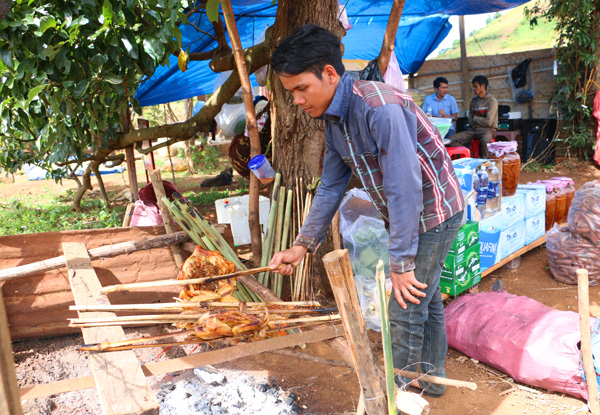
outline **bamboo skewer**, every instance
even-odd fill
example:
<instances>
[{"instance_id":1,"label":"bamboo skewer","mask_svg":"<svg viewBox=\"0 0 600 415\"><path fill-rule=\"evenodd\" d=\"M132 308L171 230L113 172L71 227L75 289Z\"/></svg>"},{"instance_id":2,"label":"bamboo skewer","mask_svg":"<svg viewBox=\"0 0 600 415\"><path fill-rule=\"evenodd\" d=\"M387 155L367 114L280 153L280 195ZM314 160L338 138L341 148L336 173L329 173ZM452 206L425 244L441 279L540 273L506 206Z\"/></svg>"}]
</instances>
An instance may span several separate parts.
<instances>
[{"instance_id":1,"label":"bamboo skewer","mask_svg":"<svg viewBox=\"0 0 600 415\"><path fill-rule=\"evenodd\" d=\"M210 302L185 302L163 303L140 304L104 305L73 305L69 307L70 310L84 312L115 311L167 310L184 310L192 308L226 307L237 308L244 304L248 307L265 307L272 313L276 310L298 310L293 308L285 309L278 309L272 310L268 306L301 307L321 307L321 303L314 301L292 302L271 302L267 303L257 302L250 302L246 303L236 302ZM306 311L311 311L314 309L303 309Z\"/></svg>"},{"instance_id":2,"label":"bamboo skewer","mask_svg":"<svg viewBox=\"0 0 600 415\"><path fill-rule=\"evenodd\" d=\"M211 277L179 280L167 279L169 280L161 280L138 283L120 284L104 287L99 291L103 294L133 290L143 288L149 288L169 286L177 286L195 284L200 284L217 281L219 280L257 273L271 270L268 266L264 267L250 269L240 270L233 273Z\"/></svg>"},{"instance_id":3,"label":"bamboo skewer","mask_svg":"<svg viewBox=\"0 0 600 415\"><path fill-rule=\"evenodd\" d=\"M185 330L181 331L154 336L148 337L144 337L133 339L124 340L111 342L105 342L93 344L87 344L82 346L77 350L82 351L102 351L104 348L138 344L141 343L156 340L167 338L175 337L179 335L188 334L194 333L194 330Z\"/></svg>"},{"instance_id":4,"label":"bamboo skewer","mask_svg":"<svg viewBox=\"0 0 600 415\"><path fill-rule=\"evenodd\" d=\"M189 315L152 315L130 316L120 316L93 318L85 318L83 319L77 318L70 319L69 327L89 327L105 325L125 325L153 323L154 324L163 324L175 322L179 322L183 323L197 321L203 314L191 314ZM340 317L339 313L326 316L306 317L269 322L266 324L270 327L277 327L283 325L292 325L298 323L304 324L338 320Z\"/></svg>"}]
</instances>

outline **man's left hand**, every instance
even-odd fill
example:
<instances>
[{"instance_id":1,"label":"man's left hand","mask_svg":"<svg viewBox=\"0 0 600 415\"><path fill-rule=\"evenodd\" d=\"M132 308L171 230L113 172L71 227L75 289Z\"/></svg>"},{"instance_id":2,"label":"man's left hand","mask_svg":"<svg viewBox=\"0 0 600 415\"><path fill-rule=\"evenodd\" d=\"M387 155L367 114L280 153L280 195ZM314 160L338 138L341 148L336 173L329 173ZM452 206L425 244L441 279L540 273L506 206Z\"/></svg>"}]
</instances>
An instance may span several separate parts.
<instances>
[{"instance_id":1,"label":"man's left hand","mask_svg":"<svg viewBox=\"0 0 600 415\"><path fill-rule=\"evenodd\" d=\"M420 304L418 297L423 298L427 294L420 290L427 288L427 284L422 283L417 280L413 270L403 273L399 273L391 272L391 278L395 297L398 303L403 309L408 309L405 300L415 304Z\"/></svg>"}]
</instances>

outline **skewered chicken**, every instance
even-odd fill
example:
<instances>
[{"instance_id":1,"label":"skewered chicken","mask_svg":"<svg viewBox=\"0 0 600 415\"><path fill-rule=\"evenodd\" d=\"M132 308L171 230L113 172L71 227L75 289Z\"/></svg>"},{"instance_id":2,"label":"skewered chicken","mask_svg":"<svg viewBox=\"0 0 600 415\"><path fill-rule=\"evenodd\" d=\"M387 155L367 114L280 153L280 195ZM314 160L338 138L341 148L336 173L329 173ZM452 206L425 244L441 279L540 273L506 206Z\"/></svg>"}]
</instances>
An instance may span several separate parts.
<instances>
[{"instance_id":1,"label":"skewered chicken","mask_svg":"<svg viewBox=\"0 0 600 415\"><path fill-rule=\"evenodd\" d=\"M198 245L192 254L181 266L177 279L181 280L199 278L207 278L232 273L236 271L236 267L234 263L225 259L219 251L206 251ZM212 282L208 282L201 285L197 284L183 285L179 295L180 300L196 302L213 301L238 302L233 296L236 286L236 278L229 278Z\"/></svg>"},{"instance_id":2,"label":"skewered chicken","mask_svg":"<svg viewBox=\"0 0 600 415\"><path fill-rule=\"evenodd\" d=\"M269 320L269 314L266 312L260 315L256 315L234 310L213 310L206 313L198 319L195 329L195 337L204 340L212 340L225 337L236 337L241 340L252 341L259 340L265 338L266 334L265 328Z\"/></svg>"}]
</instances>

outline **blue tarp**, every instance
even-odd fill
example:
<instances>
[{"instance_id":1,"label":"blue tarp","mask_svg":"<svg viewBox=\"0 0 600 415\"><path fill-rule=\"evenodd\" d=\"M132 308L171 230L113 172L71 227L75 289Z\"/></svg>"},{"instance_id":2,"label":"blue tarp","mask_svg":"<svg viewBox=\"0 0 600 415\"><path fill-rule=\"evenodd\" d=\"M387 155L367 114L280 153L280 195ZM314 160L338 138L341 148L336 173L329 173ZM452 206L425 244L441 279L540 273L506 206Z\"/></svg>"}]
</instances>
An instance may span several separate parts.
<instances>
[{"instance_id":1,"label":"blue tarp","mask_svg":"<svg viewBox=\"0 0 600 415\"><path fill-rule=\"evenodd\" d=\"M518 6L529 0L456 0L452 1L430 0L407 0L397 34L395 51L400 67L405 74L416 72L428 56L449 33L451 26L448 21L449 15L466 15L498 11ZM142 106L156 105L201 95L213 92L215 79L218 75L209 68L208 61L191 61L185 74L177 68L177 57L171 56L169 67L159 67L153 76L142 83L135 95ZM349 20L353 26L342 40L345 47L344 59L357 59L370 60L375 58L379 53L392 4L392 0L344 0ZM272 25L275 21L276 7L271 0L232 0L232 5L236 19L242 45L245 49L259 43L259 37L268 25ZM215 49L216 45L214 39L198 31L191 25L182 26L183 44L184 51L199 52ZM197 13L188 20L203 31L213 33L212 26L204 13Z\"/></svg>"}]
</instances>

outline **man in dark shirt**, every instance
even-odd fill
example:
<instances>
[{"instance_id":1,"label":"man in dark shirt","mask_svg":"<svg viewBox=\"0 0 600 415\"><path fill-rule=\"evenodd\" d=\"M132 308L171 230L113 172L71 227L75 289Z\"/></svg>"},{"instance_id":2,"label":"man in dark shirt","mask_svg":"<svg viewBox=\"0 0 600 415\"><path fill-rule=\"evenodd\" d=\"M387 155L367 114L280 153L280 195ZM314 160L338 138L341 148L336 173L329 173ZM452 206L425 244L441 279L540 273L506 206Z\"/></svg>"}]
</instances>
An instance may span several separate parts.
<instances>
[{"instance_id":1,"label":"man in dark shirt","mask_svg":"<svg viewBox=\"0 0 600 415\"><path fill-rule=\"evenodd\" d=\"M470 129L451 136L452 143L448 145L454 147L463 146L470 148L472 139L480 139L479 157L484 159L488 159L488 153L487 144L492 142L492 139L495 138L498 127L498 104L496 98L491 95L487 90L489 85L488 79L482 75L478 75L473 78L472 85L475 96L470 102L469 117L469 121Z\"/></svg>"},{"instance_id":2,"label":"man in dark shirt","mask_svg":"<svg viewBox=\"0 0 600 415\"><path fill-rule=\"evenodd\" d=\"M390 323L395 367L404 368L414 364L413 371L420 365L420 370L445 377L444 367L447 348L443 308L439 284L442 264L462 222L463 199L459 184L439 133L409 95L386 84L369 81L354 81L344 71L339 40L333 33L310 23L297 29L277 47L272 56L271 65L285 88L293 94L295 102L312 117L325 120L326 149L321 180L310 211L292 247L273 256L269 266L275 270L281 263L288 263L279 272L289 275L309 250L313 254L323 239L343 196L352 173L357 176L381 215L390 234L389 249L390 267L394 293L390 300ZM419 382L412 384L433 395L441 395L445 390L444 386ZM411 381L399 377L398 383Z\"/></svg>"}]
</instances>

